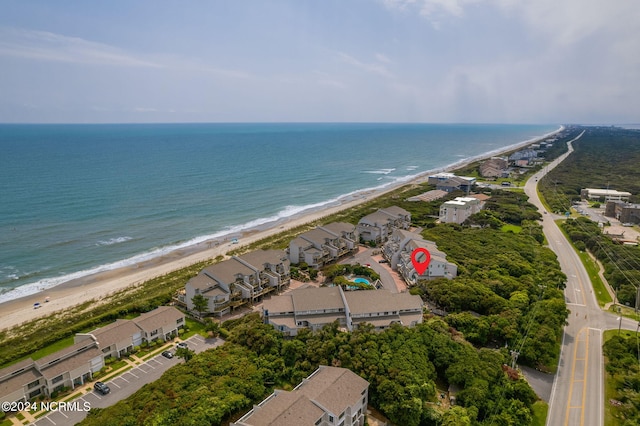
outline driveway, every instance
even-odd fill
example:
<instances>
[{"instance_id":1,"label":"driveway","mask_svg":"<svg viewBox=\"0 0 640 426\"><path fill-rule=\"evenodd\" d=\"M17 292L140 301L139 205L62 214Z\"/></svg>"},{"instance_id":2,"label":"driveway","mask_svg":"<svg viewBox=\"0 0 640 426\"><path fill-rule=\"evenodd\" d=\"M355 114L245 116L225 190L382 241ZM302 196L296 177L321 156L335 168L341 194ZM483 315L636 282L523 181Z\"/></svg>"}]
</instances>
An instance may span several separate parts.
<instances>
[{"instance_id":1,"label":"driveway","mask_svg":"<svg viewBox=\"0 0 640 426\"><path fill-rule=\"evenodd\" d=\"M106 382L112 392L106 395L101 395L92 389L82 396L71 401L65 406L58 407L45 416L37 420L34 424L39 426L64 425L75 424L83 420L86 416L88 409L93 408L105 408L133 394L143 386L156 380L171 367L184 361L176 357L169 359L160 354ZM189 348L197 353L219 346L225 342L221 339L206 339L199 335L195 335L186 340ZM82 387L87 388L88 384Z\"/></svg>"}]
</instances>

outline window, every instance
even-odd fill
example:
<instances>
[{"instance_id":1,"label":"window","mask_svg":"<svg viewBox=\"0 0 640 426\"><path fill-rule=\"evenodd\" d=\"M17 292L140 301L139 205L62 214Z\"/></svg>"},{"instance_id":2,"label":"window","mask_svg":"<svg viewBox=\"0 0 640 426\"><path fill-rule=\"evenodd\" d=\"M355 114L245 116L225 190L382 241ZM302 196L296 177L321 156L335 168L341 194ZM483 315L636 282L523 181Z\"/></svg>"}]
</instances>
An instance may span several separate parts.
<instances>
[{"instance_id":1,"label":"window","mask_svg":"<svg viewBox=\"0 0 640 426\"><path fill-rule=\"evenodd\" d=\"M150 335L153 336L157 335L158 334L158 330L155 330L151 332Z\"/></svg>"},{"instance_id":2,"label":"window","mask_svg":"<svg viewBox=\"0 0 640 426\"><path fill-rule=\"evenodd\" d=\"M176 323L179 324L183 323L184 321L184 317L180 317L182 318L177 319Z\"/></svg>"},{"instance_id":3,"label":"window","mask_svg":"<svg viewBox=\"0 0 640 426\"><path fill-rule=\"evenodd\" d=\"M52 384L58 383L59 382L63 380L63 375L60 375L52 379Z\"/></svg>"},{"instance_id":4,"label":"window","mask_svg":"<svg viewBox=\"0 0 640 426\"><path fill-rule=\"evenodd\" d=\"M339 417L339 419L341 419L345 416L345 412L342 412Z\"/></svg>"},{"instance_id":5,"label":"window","mask_svg":"<svg viewBox=\"0 0 640 426\"><path fill-rule=\"evenodd\" d=\"M315 422L315 424L316 426L320 425L322 421L322 418L321 418L319 419Z\"/></svg>"},{"instance_id":6,"label":"window","mask_svg":"<svg viewBox=\"0 0 640 426\"><path fill-rule=\"evenodd\" d=\"M330 415L329 418L329 422L332 423L334 422L334 417Z\"/></svg>"},{"instance_id":7,"label":"window","mask_svg":"<svg viewBox=\"0 0 640 426\"><path fill-rule=\"evenodd\" d=\"M28 389L31 389L39 385L39 379L35 381L28 384Z\"/></svg>"}]
</instances>

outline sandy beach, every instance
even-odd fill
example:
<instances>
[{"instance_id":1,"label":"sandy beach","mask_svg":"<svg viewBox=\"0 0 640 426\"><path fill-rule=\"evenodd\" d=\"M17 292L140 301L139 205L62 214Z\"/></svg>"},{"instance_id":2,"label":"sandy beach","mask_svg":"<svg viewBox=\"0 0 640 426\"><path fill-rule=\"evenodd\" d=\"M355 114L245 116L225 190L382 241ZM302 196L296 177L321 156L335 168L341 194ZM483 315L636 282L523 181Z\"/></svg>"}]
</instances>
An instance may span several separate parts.
<instances>
[{"instance_id":1,"label":"sandy beach","mask_svg":"<svg viewBox=\"0 0 640 426\"><path fill-rule=\"evenodd\" d=\"M22 323L66 309L93 299L99 300L112 293L137 285L154 278L227 253L262 239L358 205L403 186L426 181L428 175L437 171L454 170L476 161L520 148L546 138L561 131L562 127L556 131L535 139L526 141L512 146L458 163L445 169L426 172L412 181L399 184L380 191L366 191L341 201L339 205L328 207L321 210L306 213L283 222L275 223L270 228L246 231L235 245L228 241L205 243L191 249L182 249L143 263L99 273L64 283L36 294L5 302L0 305L0 331ZM42 306L38 309L33 309L36 302Z\"/></svg>"}]
</instances>

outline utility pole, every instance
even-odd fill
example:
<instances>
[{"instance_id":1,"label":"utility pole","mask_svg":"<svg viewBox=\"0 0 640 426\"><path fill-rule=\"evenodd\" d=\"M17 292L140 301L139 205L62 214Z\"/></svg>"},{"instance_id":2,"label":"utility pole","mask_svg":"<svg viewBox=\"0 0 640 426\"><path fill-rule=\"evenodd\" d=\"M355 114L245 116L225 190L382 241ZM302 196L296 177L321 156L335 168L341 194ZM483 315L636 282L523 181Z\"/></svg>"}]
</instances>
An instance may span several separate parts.
<instances>
[{"instance_id":1,"label":"utility pole","mask_svg":"<svg viewBox=\"0 0 640 426\"><path fill-rule=\"evenodd\" d=\"M512 350L510 352L512 359L511 368L515 369L516 367L516 365L517 359L520 353L518 352L520 351Z\"/></svg>"}]
</instances>

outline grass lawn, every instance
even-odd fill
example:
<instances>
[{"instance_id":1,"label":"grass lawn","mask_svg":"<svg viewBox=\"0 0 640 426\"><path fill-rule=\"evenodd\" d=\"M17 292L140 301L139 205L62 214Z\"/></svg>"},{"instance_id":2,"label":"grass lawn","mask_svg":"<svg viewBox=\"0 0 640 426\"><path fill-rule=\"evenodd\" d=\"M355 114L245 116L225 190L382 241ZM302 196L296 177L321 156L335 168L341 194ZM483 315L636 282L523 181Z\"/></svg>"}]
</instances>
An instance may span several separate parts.
<instances>
[{"instance_id":1,"label":"grass lawn","mask_svg":"<svg viewBox=\"0 0 640 426\"><path fill-rule=\"evenodd\" d=\"M602 308L605 304L613 301L603 282L598 273L600 268L597 264L587 253L578 251L576 250L582 262L586 269L589 276L599 304Z\"/></svg>"},{"instance_id":2,"label":"grass lawn","mask_svg":"<svg viewBox=\"0 0 640 426\"><path fill-rule=\"evenodd\" d=\"M186 317L186 327L190 330L179 337L184 340L196 334L198 334L206 338L209 336L205 329L204 325L199 322L192 319L193 318Z\"/></svg>"},{"instance_id":3,"label":"grass lawn","mask_svg":"<svg viewBox=\"0 0 640 426\"><path fill-rule=\"evenodd\" d=\"M548 404L543 401L538 401L534 403L532 408L533 412L533 417L532 426L545 426L548 412Z\"/></svg>"},{"instance_id":4,"label":"grass lawn","mask_svg":"<svg viewBox=\"0 0 640 426\"><path fill-rule=\"evenodd\" d=\"M501 231L504 232L511 232L517 234L521 233L522 229L522 227L517 225L507 224L506 224L501 227Z\"/></svg>"}]
</instances>

